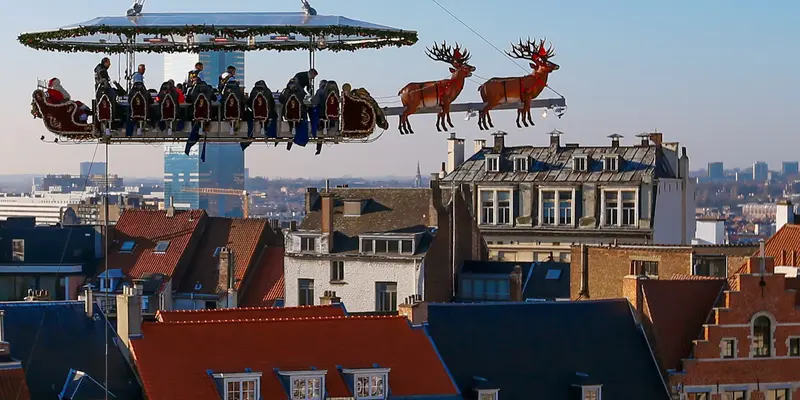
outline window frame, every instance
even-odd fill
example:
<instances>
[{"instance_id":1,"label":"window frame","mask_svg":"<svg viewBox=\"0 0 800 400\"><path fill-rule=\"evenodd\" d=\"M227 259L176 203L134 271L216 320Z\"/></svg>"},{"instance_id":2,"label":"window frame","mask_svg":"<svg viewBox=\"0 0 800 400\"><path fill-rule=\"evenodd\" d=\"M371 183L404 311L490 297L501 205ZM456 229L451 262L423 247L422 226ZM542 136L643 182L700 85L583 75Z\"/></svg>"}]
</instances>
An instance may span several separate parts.
<instances>
[{"instance_id":1,"label":"window frame","mask_svg":"<svg viewBox=\"0 0 800 400\"><path fill-rule=\"evenodd\" d=\"M574 155L572 158L572 167L573 171L578 172L588 172L589 168L589 159L588 155Z\"/></svg>"},{"instance_id":2,"label":"window frame","mask_svg":"<svg viewBox=\"0 0 800 400\"><path fill-rule=\"evenodd\" d=\"M345 266L343 260L330 260L330 282L333 283L345 282Z\"/></svg>"},{"instance_id":3,"label":"window frame","mask_svg":"<svg viewBox=\"0 0 800 400\"><path fill-rule=\"evenodd\" d=\"M498 400L499 396L499 389L478 389L477 392L477 398L478 400L482 400L483 395L484 396L491 396L492 400Z\"/></svg>"},{"instance_id":4,"label":"window frame","mask_svg":"<svg viewBox=\"0 0 800 400\"><path fill-rule=\"evenodd\" d=\"M500 159L499 155L488 155L485 157L486 167L486 172L500 172Z\"/></svg>"},{"instance_id":5,"label":"window frame","mask_svg":"<svg viewBox=\"0 0 800 400\"><path fill-rule=\"evenodd\" d=\"M620 158L618 154L604 154L603 157L603 170L606 172L619 172L620 162Z\"/></svg>"},{"instance_id":6,"label":"window frame","mask_svg":"<svg viewBox=\"0 0 800 400\"><path fill-rule=\"evenodd\" d=\"M632 258L630 261L630 275L637 276L658 277L659 267L659 260L649 259L642 259ZM656 268L655 269L655 273L652 273L652 267Z\"/></svg>"},{"instance_id":7,"label":"window frame","mask_svg":"<svg viewBox=\"0 0 800 400\"><path fill-rule=\"evenodd\" d=\"M582 386L582 390L581 397L582 400L602 400L602 385L585 385L587 386ZM593 398L588 397L593 391L597 395Z\"/></svg>"},{"instance_id":8,"label":"window frame","mask_svg":"<svg viewBox=\"0 0 800 400\"><path fill-rule=\"evenodd\" d=\"M398 286L398 282L382 281L377 281L375 284L375 312L390 312L397 311ZM382 307L387 300L388 300L390 308ZM392 292L387 289L394 285L393 299L392 296ZM383 291L379 291L384 286L387 290ZM389 299L383 297L383 296L388 296ZM392 303L394 307L391 309Z\"/></svg>"},{"instance_id":9,"label":"window frame","mask_svg":"<svg viewBox=\"0 0 800 400\"><path fill-rule=\"evenodd\" d=\"M480 212L476 215L479 225L502 226L514 226L516 218L515 207L515 188L511 187L495 187L491 188L478 188L478 199ZM508 223L500 223L501 207L500 207L499 192L508 192L509 196L508 215ZM483 193L491 193L491 207L484 207ZM491 210L491 221L484 222L487 210ZM502 207L504 209L507 207Z\"/></svg>"},{"instance_id":10,"label":"window frame","mask_svg":"<svg viewBox=\"0 0 800 400\"><path fill-rule=\"evenodd\" d=\"M136 241L134 240L126 240L120 245L120 250L119 248L118 252L124 254L130 254L134 252L136 247ZM125 249L127 243L131 243L130 249Z\"/></svg>"},{"instance_id":11,"label":"window frame","mask_svg":"<svg viewBox=\"0 0 800 400\"><path fill-rule=\"evenodd\" d=\"M787 356L790 357L800 357L800 336L789 336L786 341L787 345ZM796 351L795 354L792 354L792 345L794 341Z\"/></svg>"},{"instance_id":12,"label":"window frame","mask_svg":"<svg viewBox=\"0 0 800 400\"><path fill-rule=\"evenodd\" d=\"M289 378L288 395L288 399L295 400L323 400L327 398L326 381L327 370L312 370L310 371L277 371L279 375ZM320 379L320 394L318 398L306 396L305 398L295 398L293 390L295 381L302 380L308 381L311 379ZM307 389L305 394L309 393ZM307 381L306 388L308 387Z\"/></svg>"},{"instance_id":13,"label":"window frame","mask_svg":"<svg viewBox=\"0 0 800 400\"><path fill-rule=\"evenodd\" d=\"M14 238L11 243L12 257L12 262L25 262L25 239ZM20 250L21 247L21 252Z\"/></svg>"},{"instance_id":14,"label":"window frame","mask_svg":"<svg viewBox=\"0 0 800 400\"><path fill-rule=\"evenodd\" d=\"M775 337L776 323L773 317L767 313L761 312L753 316L750 325L751 330L750 351L750 358L770 358L775 356L775 350L774 341ZM760 351L762 347L756 343L761 340L757 337L756 330L756 322L762 319L760 318L765 318L768 323L768 331L766 334L766 340L762 340L766 346L766 354L761 354Z\"/></svg>"},{"instance_id":15,"label":"window frame","mask_svg":"<svg viewBox=\"0 0 800 400\"><path fill-rule=\"evenodd\" d=\"M376 368L374 369L342 369L342 372L349 375L352 375L353 379L353 399L360 400L381 400L389 398L389 394L390 390L389 385L389 376L390 368ZM379 396L358 396L358 380L361 379L380 378L382 382L383 393Z\"/></svg>"},{"instance_id":16,"label":"window frame","mask_svg":"<svg viewBox=\"0 0 800 400\"><path fill-rule=\"evenodd\" d=\"M222 400L232 400L229 397L230 392L227 386L231 383L239 383L239 399L244 399L242 385L243 382L254 382L255 384L253 400L257 400L261 398L261 386L262 372L246 372L244 373L223 373L213 374L214 379L221 379L223 384L223 393Z\"/></svg>"},{"instance_id":17,"label":"window frame","mask_svg":"<svg viewBox=\"0 0 800 400\"><path fill-rule=\"evenodd\" d=\"M538 208L538 226L552 226L575 227L577 222L576 217L577 201L576 197L577 189L574 187L539 187ZM570 223L561 223L561 200L560 196L561 192L571 192ZM554 223L544 223L544 193L553 193L554 209Z\"/></svg>"},{"instance_id":18,"label":"window frame","mask_svg":"<svg viewBox=\"0 0 800 400\"><path fill-rule=\"evenodd\" d=\"M419 234L411 236L385 236L372 234L374 235L358 235L359 250L359 254L385 255L412 255L416 254L416 248L419 236ZM385 242L386 246L385 247L386 251L378 251L378 242ZM411 247L411 251L404 251L404 243L410 243ZM395 245L390 245L390 242L396 244L397 248L397 251L389 251L389 249ZM369 245L365 247L365 243L369 243Z\"/></svg>"},{"instance_id":19,"label":"window frame","mask_svg":"<svg viewBox=\"0 0 800 400\"><path fill-rule=\"evenodd\" d=\"M154 246L153 253L156 254L161 254L161 255L165 254L168 249L170 245L170 241L168 240L162 240L157 242L155 248ZM161 244L165 244L165 246L163 250L159 250L159 246L163 245Z\"/></svg>"},{"instance_id":20,"label":"window frame","mask_svg":"<svg viewBox=\"0 0 800 400\"><path fill-rule=\"evenodd\" d=\"M310 305L311 306L315 305L315 283L314 279L304 278L298 278L297 283L298 284L297 291L298 306ZM301 282L310 283L310 290L306 289L306 296L301 296L302 292L306 286L302 285ZM300 299L304 299L307 298L305 302ZM308 299L310 299L310 304L308 303Z\"/></svg>"},{"instance_id":21,"label":"window frame","mask_svg":"<svg viewBox=\"0 0 800 400\"><path fill-rule=\"evenodd\" d=\"M600 225L610 227L614 226L619 227L638 227L638 222L640 218L640 187L623 187L615 188L611 187L601 188L601 202ZM622 225L623 207L623 192L634 192L634 225ZM617 197L616 214L616 223L608 223L606 216L606 193L612 193L610 192L616 193Z\"/></svg>"},{"instance_id":22,"label":"window frame","mask_svg":"<svg viewBox=\"0 0 800 400\"><path fill-rule=\"evenodd\" d=\"M514 172L523 172L528 173L530 170L530 160L529 156L525 155L518 155L513 157L513 168Z\"/></svg>"},{"instance_id":23,"label":"window frame","mask_svg":"<svg viewBox=\"0 0 800 400\"><path fill-rule=\"evenodd\" d=\"M769 388L764 390L764 396L765 400L769 400L777 398L776 396L770 397L769 396L775 392L782 391L784 392L784 396L783 399L785 400L789 400L793 397L791 396L792 392L792 389L788 387L784 387L780 388Z\"/></svg>"},{"instance_id":24,"label":"window frame","mask_svg":"<svg viewBox=\"0 0 800 400\"><path fill-rule=\"evenodd\" d=\"M300 246L299 248L300 252L307 252L305 253L313 252L317 252L317 248L318 242L317 243L318 236L304 235L299 236L300 240ZM308 240L312 245L310 250L307 247Z\"/></svg>"},{"instance_id":25,"label":"window frame","mask_svg":"<svg viewBox=\"0 0 800 400\"><path fill-rule=\"evenodd\" d=\"M721 338L720 343L720 359L733 359L737 358L737 342L736 338L730 337L724 337L726 338ZM731 351L730 355L726 355L726 346L729 342L731 345Z\"/></svg>"}]
</instances>

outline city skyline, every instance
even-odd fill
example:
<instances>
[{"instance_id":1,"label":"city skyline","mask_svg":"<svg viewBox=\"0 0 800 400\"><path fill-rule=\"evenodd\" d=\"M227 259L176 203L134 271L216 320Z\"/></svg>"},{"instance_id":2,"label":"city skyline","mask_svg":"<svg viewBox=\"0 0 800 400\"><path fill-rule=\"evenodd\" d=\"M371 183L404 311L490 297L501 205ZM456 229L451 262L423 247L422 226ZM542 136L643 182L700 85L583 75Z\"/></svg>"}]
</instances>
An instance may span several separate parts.
<instances>
[{"instance_id":1,"label":"city skyline","mask_svg":"<svg viewBox=\"0 0 800 400\"><path fill-rule=\"evenodd\" d=\"M721 159L762 160L774 165L792 157L794 133L800 130L800 124L793 116L792 100L800 87L793 73L800 65L800 56L786 51L800 36L790 19L799 5L781 0L767 7L746 3L737 4L678 2L655 5L616 1L601 5L584 0L571 4L536 4L537 27L530 29L530 14L506 12L521 7L521 1L498 1L492 8L469 8L454 0L440 1L446 7L501 50L522 36L547 37L554 44L561 69L553 74L548 84L566 97L569 108L563 119L536 117L536 127L520 130L515 127L513 110L495 113L495 126L510 133L505 141L511 145L547 145L546 132L556 129L565 132L564 141L587 145L607 143L606 135L616 131L625 135L623 143L635 143L637 133L658 129L667 141L678 141L687 148L694 171L710 162ZM458 41L469 48L477 69L458 101L475 101L482 78L523 74L519 68L430 1L417 0L406 4L388 3L377 9L365 0L331 4L320 0L311 2L320 14L335 14L420 32L420 42L411 48L351 53L319 53L316 64L321 76L367 88L387 107L400 105L394 94L407 82L447 77L446 66L429 60L423 50L434 41ZM40 121L29 118L29 99L36 78L58 76L74 98L84 100L91 98L91 70L102 55L33 52L16 42L16 34L82 21L95 16L122 14L129 3L116 1L95 5L90 13L56 2L46 16L27 8L9 8L10 22L2 27L1 43L15 62L0 66L7 76L16 77L8 82L8 96L0 100L11 128L0 140L0 155L7 161L4 173L43 173L67 170L79 160L92 160L96 145L62 146L38 142L44 131ZM405 175L413 173L418 159L424 173L435 172L446 157L446 135L433 131L433 116L412 116L417 135L400 137L396 129L396 118L389 119L392 126L376 143L325 147L320 156L313 156L314 148L295 148L290 152L258 144L250 146L247 166L255 176L286 176ZM264 79L276 91L296 72L308 68L306 53L247 53L250 81ZM111 146L109 170L126 176L149 177L161 175L158 148L144 146ZM228 11L299 11L295 3L243 0L225 4ZM465 121L462 113L453 116L458 136L469 140L489 136L478 131L475 120ZM136 61L148 64L147 82L154 87L162 71L163 56L139 54ZM145 12L187 11L185 4L176 0L165 0L145 5ZM743 67L730 63L744 47L755 51ZM217 2L200 0L192 4L192 11L219 10ZM118 80L121 60L113 56L112 76ZM754 79L740 79L743 70L753 71ZM769 104L769 112L762 112L757 104ZM653 21L661 21L659 29L652 29ZM541 97L558 96L548 90ZM487 24L492 20L503 20L503 24ZM102 150L93 159L102 162Z\"/></svg>"}]
</instances>

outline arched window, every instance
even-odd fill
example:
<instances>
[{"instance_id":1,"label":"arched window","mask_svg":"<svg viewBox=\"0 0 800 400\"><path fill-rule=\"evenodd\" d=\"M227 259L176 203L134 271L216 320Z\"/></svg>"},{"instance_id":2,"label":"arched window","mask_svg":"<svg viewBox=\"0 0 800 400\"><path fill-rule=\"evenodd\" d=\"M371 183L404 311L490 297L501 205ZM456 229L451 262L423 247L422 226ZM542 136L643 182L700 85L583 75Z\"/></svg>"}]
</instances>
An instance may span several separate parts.
<instances>
[{"instance_id":1,"label":"arched window","mask_svg":"<svg viewBox=\"0 0 800 400\"><path fill-rule=\"evenodd\" d=\"M756 318L753 323L753 357L771 357L771 346L772 342L771 337L772 330L771 329L771 320L766 316L763 315Z\"/></svg>"}]
</instances>

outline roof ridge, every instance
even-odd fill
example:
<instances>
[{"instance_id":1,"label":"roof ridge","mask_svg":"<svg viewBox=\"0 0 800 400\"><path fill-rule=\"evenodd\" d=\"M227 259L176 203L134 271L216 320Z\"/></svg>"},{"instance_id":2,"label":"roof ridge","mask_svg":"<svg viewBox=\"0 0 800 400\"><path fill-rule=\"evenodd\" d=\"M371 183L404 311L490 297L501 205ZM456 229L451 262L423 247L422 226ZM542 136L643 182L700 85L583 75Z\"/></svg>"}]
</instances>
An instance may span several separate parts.
<instances>
[{"instance_id":1,"label":"roof ridge","mask_svg":"<svg viewBox=\"0 0 800 400\"><path fill-rule=\"evenodd\" d=\"M185 314L194 313L210 313L221 312L244 311L263 311L283 309L292 309L327 308L335 306L331 304L332 305L307 305L287 307L279 307L275 306L269 307L265 306L245 307L227 308L207 309L185 310L169 310L165 311L161 310L158 312L165 313Z\"/></svg>"},{"instance_id":2,"label":"roof ridge","mask_svg":"<svg viewBox=\"0 0 800 400\"><path fill-rule=\"evenodd\" d=\"M397 315L383 316L382 315L376 316L372 315L366 316L337 315L335 316L314 316L292 317L259 318L247 319L233 319L205 320L199 321L195 320L185 321L170 321L149 323L149 325L185 324L188 325L234 323L256 323L279 322L304 322L342 320L407 320L406 317Z\"/></svg>"}]
</instances>

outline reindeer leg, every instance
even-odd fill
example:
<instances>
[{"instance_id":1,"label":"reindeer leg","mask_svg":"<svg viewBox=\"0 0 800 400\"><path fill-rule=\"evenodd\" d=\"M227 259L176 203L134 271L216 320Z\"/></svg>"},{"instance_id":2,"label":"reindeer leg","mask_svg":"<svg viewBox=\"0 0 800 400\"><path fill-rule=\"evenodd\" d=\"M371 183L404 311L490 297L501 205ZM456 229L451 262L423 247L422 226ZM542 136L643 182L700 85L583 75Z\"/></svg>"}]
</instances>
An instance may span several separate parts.
<instances>
[{"instance_id":1,"label":"reindeer leg","mask_svg":"<svg viewBox=\"0 0 800 400\"><path fill-rule=\"evenodd\" d=\"M442 121L442 111L440 110L437 114L436 128L438 132L441 132L442 130L440 125Z\"/></svg>"},{"instance_id":2,"label":"reindeer leg","mask_svg":"<svg viewBox=\"0 0 800 400\"><path fill-rule=\"evenodd\" d=\"M494 125L493 125L490 113L487 110L486 117L487 115L487 120L490 128L494 128Z\"/></svg>"},{"instance_id":3,"label":"reindeer leg","mask_svg":"<svg viewBox=\"0 0 800 400\"><path fill-rule=\"evenodd\" d=\"M401 114L399 117L398 129L401 135L405 135L406 133L404 129L405 127L405 121L404 114Z\"/></svg>"},{"instance_id":4,"label":"reindeer leg","mask_svg":"<svg viewBox=\"0 0 800 400\"><path fill-rule=\"evenodd\" d=\"M454 126L451 119L450 108L450 104L448 104L445 111L447 119L447 122L451 128L454 128Z\"/></svg>"},{"instance_id":5,"label":"reindeer leg","mask_svg":"<svg viewBox=\"0 0 800 400\"><path fill-rule=\"evenodd\" d=\"M480 112L479 110L478 124L479 130L484 130L483 122L485 119L485 114L483 110L481 110Z\"/></svg>"},{"instance_id":6,"label":"reindeer leg","mask_svg":"<svg viewBox=\"0 0 800 400\"><path fill-rule=\"evenodd\" d=\"M446 109L443 107L441 111L441 125L444 131L446 132L448 131L448 127L446 125L446 120L448 116Z\"/></svg>"},{"instance_id":7,"label":"reindeer leg","mask_svg":"<svg viewBox=\"0 0 800 400\"><path fill-rule=\"evenodd\" d=\"M517 111L516 124L518 128L522 128L522 127L520 123L521 116L522 118L522 122L526 124L524 125L527 126L527 125L524 120L524 116L522 116L524 112L524 110L520 108L521 109L517 109Z\"/></svg>"},{"instance_id":8,"label":"reindeer leg","mask_svg":"<svg viewBox=\"0 0 800 400\"><path fill-rule=\"evenodd\" d=\"M532 119L532 115L530 105L531 107L531 100L533 99L528 99L526 103L527 116L528 120L529 121L531 126L535 126L535 124L533 120Z\"/></svg>"},{"instance_id":9,"label":"reindeer leg","mask_svg":"<svg viewBox=\"0 0 800 400\"><path fill-rule=\"evenodd\" d=\"M415 133L412 128L412 126L410 123L410 118L407 116L405 120L405 122L406 130L408 134L413 134Z\"/></svg>"}]
</instances>

